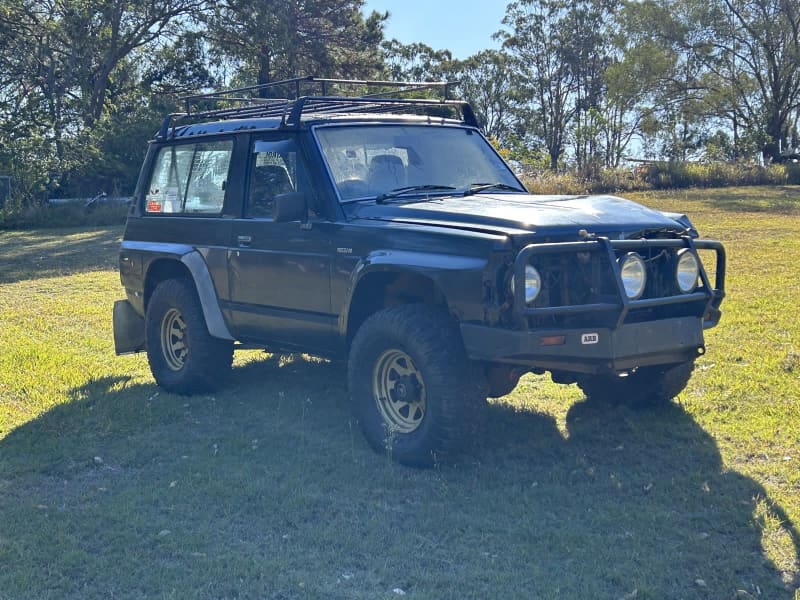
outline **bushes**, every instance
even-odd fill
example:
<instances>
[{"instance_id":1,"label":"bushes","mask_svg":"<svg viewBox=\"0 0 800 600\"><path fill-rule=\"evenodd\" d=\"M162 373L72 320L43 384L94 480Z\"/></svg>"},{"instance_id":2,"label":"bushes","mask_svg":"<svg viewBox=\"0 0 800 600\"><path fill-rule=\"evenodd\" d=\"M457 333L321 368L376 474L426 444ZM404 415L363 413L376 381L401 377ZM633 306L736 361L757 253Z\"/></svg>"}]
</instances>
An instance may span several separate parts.
<instances>
[{"instance_id":1,"label":"bushes","mask_svg":"<svg viewBox=\"0 0 800 600\"><path fill-rule=\"evenodd\" d=\"M692 187L714 187L760 185L784 185L790 183L800 183L797 179L798 171L796 165L787 165L775 164L764 167L753 164L723 163L695 163L657 162L645 164L643 178L653 189L666 189Z\"/></svg>"},{"instance_id":2,"label":"bushes","mask_svg":"<svg viewBox=\"0 0 800 600\"><path fill-rule=\"evenodd\" d=\"M16 206L11 202L4 208L0 210L0 229L16 229L62 227L99 226L116 225L124 224L128 212L129 204L125 202L107 201L88 208L85 202L76 201L57 205L48 204L22 207Z\"/></svg>"},{"instance_id":3,"label":"bushes","mask_svg":"<svg viewBox=\"0 0 800 600\"><path fill-rule=\"evenodd\" d=\"M588 193L589 189L588 183L571 173L561 173L549 171L544 171L540 173L530 174L524 174L521 178L529 191L534 194L583 194Z\"/></svg>"},{"instance_id":4,"label":"bushes","mask_svg":"<svg viewBox=\"0 0 800 600\"><path fill-rule=\"evenodd\" d=\"M523 181L532 193L543 194L615 193L651 189L675 189L693 187L717 187L763 185L800 185L800 164L775 164L764 167L753 164L725 163L687 163L666 161L639 164L632 168L604 169L594 179L586 180L571 172L554 172L530 173L522 176Z\"/></svg>"}]
</instances>

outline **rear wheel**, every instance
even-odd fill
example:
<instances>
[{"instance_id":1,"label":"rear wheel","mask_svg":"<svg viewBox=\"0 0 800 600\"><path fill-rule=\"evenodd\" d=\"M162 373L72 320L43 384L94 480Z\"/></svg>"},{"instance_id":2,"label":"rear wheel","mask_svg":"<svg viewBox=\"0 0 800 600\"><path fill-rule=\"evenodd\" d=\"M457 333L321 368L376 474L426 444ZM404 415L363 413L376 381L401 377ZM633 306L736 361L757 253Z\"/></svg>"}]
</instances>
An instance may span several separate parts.
<instances>
[{"instance_id":1,"label":"rear wheel","mask_svg":"<svg viewBox=\"0 0 800 600\"><path fill-rule=\"evenodd\" d=\"M149 301L145 318L145 325L148 359L151 371L157 383L168 391L183 394L189 394L217 389L230 371L233 354L233 345L232 341L215 338L208 333L200 302L193 285L189 280L171 279L158 284Z\"/></svg>"},{"instance_id":2,"label":"rear wheel","mask_svg":"<svg viewBox=\"0 0 800 600\"><path fill-rule=\"evenodd\" d=\"M584 376L578 379L578 385L589 400L640 407L655 406L667 403L685 388L691 376L694 366L694 360L670 366L643 367L625 376L605 375Z\"/></svg>"},{"instance_id":3,"label":"rear wheel","mask_svg":"<svg viewBox=\"0 0 800 600\"><path fill-rule=\"evenodd\" d=\"M354 413L368 442L377 452L386 452L399 463L415 466L429 466L457 452L463 445L480 417L480 411L485 404L486 386L481 370L469 361L462 345L457 324L442 310L428 305L412 304L385 309L367 318L353 340L348 367L348 379Z\"/></svg>"}]
</instances>

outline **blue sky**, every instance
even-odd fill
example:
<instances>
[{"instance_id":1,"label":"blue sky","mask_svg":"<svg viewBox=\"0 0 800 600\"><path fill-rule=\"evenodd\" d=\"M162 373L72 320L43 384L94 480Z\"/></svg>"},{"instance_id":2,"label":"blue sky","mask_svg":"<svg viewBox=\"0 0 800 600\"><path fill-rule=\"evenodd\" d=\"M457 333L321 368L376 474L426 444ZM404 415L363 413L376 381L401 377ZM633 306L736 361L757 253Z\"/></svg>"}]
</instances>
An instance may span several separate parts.
<instances>
[{"instance_id":1,"label":"blue sky","mask_svg":"<svg viewBox=\"0 0 800 600\"><path fill-rule=\"evenodd\" d=\"M500 29L508 0L485 0L473 2L462 0L365 0L363 12L367 14L374 10L381 12L390 11L390 17L385 26L385 37L389 39L396 38L405 44L421 42L435 49L449 49L455 58L462 59L488 48L497 48L498 44L490 36Z\"/></svg>"}]
</instances>

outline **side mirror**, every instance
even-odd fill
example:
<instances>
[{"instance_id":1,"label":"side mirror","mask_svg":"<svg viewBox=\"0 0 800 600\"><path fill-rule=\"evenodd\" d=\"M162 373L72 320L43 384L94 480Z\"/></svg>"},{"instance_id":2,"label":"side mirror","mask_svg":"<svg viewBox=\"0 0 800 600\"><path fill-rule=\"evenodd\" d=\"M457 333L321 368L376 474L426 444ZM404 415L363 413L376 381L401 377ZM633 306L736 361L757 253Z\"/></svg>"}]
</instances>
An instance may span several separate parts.
<instances>
[{"instance_id":1,"label":"side mirror","mask_svg":"<svg viewBox=\"0 0 800 600\"><path fill-rule=\"evenodd\" d=\"M275 222L281 222L302 221L306 219L308 214L307 202L304 193L300 192L288 192L290 193L279 194L274 197L273 209L273 217Z\"/></svg>"}]
</instances>

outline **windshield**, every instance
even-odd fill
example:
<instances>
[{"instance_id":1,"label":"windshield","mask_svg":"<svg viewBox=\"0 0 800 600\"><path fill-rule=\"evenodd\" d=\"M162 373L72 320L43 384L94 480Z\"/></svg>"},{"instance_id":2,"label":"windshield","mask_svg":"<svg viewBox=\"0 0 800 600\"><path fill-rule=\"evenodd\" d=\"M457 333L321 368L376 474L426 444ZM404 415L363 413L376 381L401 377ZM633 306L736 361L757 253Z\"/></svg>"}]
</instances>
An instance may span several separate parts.
<instances>
[{"instance_id":1,"label":"windshield","mask_svg":"<svg viewBox=\"0 0 800 600\"><path fill-rule=\"evenodd\" d=\"M524 190L507 166L483 137L470 128L421 125L359 125L348 126L318 127L316 132L322 151L334 180L342 201L398 195L390 192L401 190L402 194L449 194L455 190L468 191L473 183L498 183L500 189Z\"/></svg>"}]
</instances>

